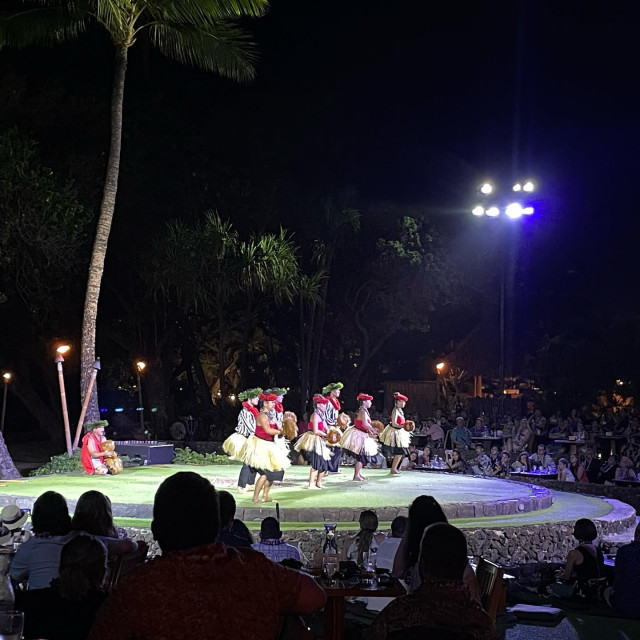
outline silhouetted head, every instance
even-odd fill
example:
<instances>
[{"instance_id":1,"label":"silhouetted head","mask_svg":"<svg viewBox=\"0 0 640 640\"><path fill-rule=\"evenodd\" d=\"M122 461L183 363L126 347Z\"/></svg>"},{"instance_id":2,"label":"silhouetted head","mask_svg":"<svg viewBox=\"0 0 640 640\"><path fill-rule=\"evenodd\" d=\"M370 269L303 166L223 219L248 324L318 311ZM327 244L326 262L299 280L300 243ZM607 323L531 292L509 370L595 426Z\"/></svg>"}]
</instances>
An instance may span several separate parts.
<instances>
[{"instance_id":1,"label":"silhouetted head","mask_svg":"<svg viewBox=\"0 0 640 640\"><path fill-rule=\"evenodd\" d=\"M62 495L54 491L48 491L44 493L35 501L32 514L32 526L34 533L40 534L47 533L50 535L64 535L70 531L71 522L66 501Z\"/></svg>"},{"instance_id":2,"label":"silhouetted head","mask_svg":"<svg viewBox=\"0 0 640 640\"><path fill-rule=\"evenodd\" d=\"M236 513L236 500L230 492L222 490L217 492L219 504L220 524L221 529L226 529L231 527Z\"/></svg>"},{"instance_id":3,"label":"silhouetted head","mask_svg":"<svg viewBox=\"0 0 640 640\"><path fill-rule=\"evenodd\" d=\"M433 579L438 580L454 580L461 581L468 561L467 554L467 542L463 533L455 527L447 523L435 523L426 528L421 541L419 561L420 575L423 580Z\"/></svg>"},{"instance_id":4,"label":"silhouetted head","mask_svg":"<svg viewBox=\"0 0 640 640\"><path fill-rule=\"evenodd\" d=\"M107 570L107 551L105 545L97 539L86 535L78 535L66 543L62 549L60 557L58 587L61 596L66 599L79 602L88 592L102 588Z\"/></svg>"},{"instance_id":5,"label":"silhouetted head","mask_svg":"<svg viewBox=\"0 0 640 640\"><path fill-rule=\"evenodd\" d=\"M110 499L99 491L91 490L82 494L78 500L71 523L71 529L78 531L84 531L92 535L98 535L115 538L119 536L113 522L112 508Z\"/></svg>"}]
</instances>

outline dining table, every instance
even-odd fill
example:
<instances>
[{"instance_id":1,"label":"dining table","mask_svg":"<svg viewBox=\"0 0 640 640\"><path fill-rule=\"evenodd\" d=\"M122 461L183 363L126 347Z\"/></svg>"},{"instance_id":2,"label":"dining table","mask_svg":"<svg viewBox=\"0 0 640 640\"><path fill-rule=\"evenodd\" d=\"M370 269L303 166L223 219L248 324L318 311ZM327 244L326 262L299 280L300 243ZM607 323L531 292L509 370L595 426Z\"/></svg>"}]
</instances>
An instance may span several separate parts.
<instances>
[{"instance_id":1,"label":"dining table","mask_svg":"<svg viewBox=\"0 0 640 640\"><path fill-rule=\"evenodd\" d=\"M391 598L406 595L406 590L399 580L390 576L382 582L375 581L374 586L369 586L363 583L359 577L347 579L336 579L331 581L323 577L315 579L327 595L327 601L324 608L324 639L329 640L342 640L344 633L345 605L346 598L353 597L380 597Z\"/></svg>"},{"instance_id":2,"label":"dining table","mask_svg":"<svg viewBox=\"0 0 640 640\"><path fill-rule=\"evenodd\" d=\"M606 455L615 455L617 452L617 443L627 439L623 436L613 435L614 434L608 435L596 435L595 437L597 440L606 441L609 443L609 453Z\"/></svg>"}]
</instances>

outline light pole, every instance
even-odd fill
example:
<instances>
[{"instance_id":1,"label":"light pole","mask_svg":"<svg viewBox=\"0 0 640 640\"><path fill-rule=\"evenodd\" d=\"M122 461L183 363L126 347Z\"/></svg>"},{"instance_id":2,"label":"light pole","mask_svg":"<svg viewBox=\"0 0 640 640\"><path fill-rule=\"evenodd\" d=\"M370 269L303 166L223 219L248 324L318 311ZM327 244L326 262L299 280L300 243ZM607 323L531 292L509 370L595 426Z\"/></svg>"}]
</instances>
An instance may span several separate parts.
<instances>
[{"instance_id":1,"label":"light pole","mask_svg":"<svg viewBox=\"0 0 640 640\"><path fill-rule=\"evenodd\" d=\"M7 392L8 386L11 380L12 376L11 372L4 372L2 376L3 377L4 385L3 396L2 409L0 421L0 432L4 432L5 416L6 412Z\"/></svg>"},{"instance_id":2,"label":"light pole","mask_svg":"<svg viewBox=\"0 0 640 640\"><path fill-rule=\"evenodd\" d=\"M137 361L136 364L137 381L138 393L139 404L138 409L140 416L140 425L143 435L145 429L144 418L144 414L142 394L141 379L141 373L145 370L147 365L144 361Z\"/></svg>"},{"instance_id":3,"label":"light pole","mask_svg":"<svg viewBox=\"0 0 640 640\"><path fill-rule=\"evenodd\" d=\"M71 347L68 345L62 345L57 347L55 361L57 367L63 417L65 433L65 437L68 456L72 458L72 448L69 421L63 370L64 354L68 353Z\"/></svg>"},{"instance_id":4,"label":"light pole","mask_svg":"<svg viewBox=\"0 0 640 640\"><path fill-rule=\"evenodd\" d=\"M527 179L514 182L508 194L501 194L492 181L485 181L478 189L480 202L470 212L477 217L487 217L491 219L505 218L514 221L533 215L535 211L531 201L532 195L536 190L536 185L533 180ZM507 251L505 250L500 263L499 348L499 380L500 394L505 392L505 377L506 369L505 365L506 307L506 267L505 263ZM514 260L510 260L510 276L513 276L513 264Z\"/></svg>"}]
</instances>

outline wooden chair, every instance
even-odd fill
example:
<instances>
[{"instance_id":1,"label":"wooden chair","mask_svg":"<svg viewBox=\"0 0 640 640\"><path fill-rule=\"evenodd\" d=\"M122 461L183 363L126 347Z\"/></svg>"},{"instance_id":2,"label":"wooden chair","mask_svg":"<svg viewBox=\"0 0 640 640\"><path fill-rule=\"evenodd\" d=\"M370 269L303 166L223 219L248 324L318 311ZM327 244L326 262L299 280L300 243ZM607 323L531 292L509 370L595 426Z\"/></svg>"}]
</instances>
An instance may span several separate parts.
<instances>
[{"instance_id":1,"label":"wooden chair","mask_svg":"<svg viewBox=\"0 0 640 640\"><path fill-rule=\"evenodd\" d=\"M137 550L133 552L124 554L117 557L111 567L107 581L107 590L111 591L122 577L133 571L138 565L143 564L146 560L149 549L147 543L143 541L139 541Z\"/></svg>"},{"instance_id":2,"label":"wooden chair","mask_svg":"<svg viewBox=\"0 0 640 640\"><path fill-rule=\"evenodd\" d=\"M482 599L481 603L483 607L494 621L500 608L504 606L505 598L505 590L503 578L504 572L500 566L480 557L476 572L476 575Z\"/></svg>"}]
</instances>

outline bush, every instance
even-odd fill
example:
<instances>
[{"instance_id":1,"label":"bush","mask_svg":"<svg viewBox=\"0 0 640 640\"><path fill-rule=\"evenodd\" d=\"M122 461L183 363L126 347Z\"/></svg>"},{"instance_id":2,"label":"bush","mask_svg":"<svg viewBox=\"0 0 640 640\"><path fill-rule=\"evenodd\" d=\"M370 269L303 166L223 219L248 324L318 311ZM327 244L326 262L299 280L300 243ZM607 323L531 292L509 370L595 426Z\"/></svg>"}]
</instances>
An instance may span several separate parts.
<instances>
[{"instance_id":1,"label":"bush","mask_svg":"<svg viewBox=\"0 0 640 640\"><path fill-rule=\"evenodd\" d=\"M176 449L173 464L209 465L214 464L229 464L231 462L227 456L213 453L202 454L192 450L188 446L183 449Z\"/></svg>"},{"instance_id":2,"label":"bush","mask_svg":"<svg viewBox=\"0 0 640 640\"><path fill-rule=\"evenodd\" d=\"M71 458L65 453L51 457L49 462L42 466L30 472L29 476L36 476L58 474L79 471L83 470L80 454L80 449L76 449Z\"/></svg>"}]
</instances>

